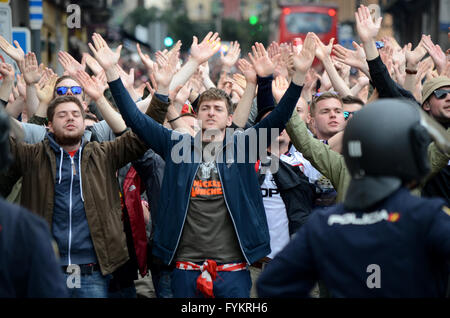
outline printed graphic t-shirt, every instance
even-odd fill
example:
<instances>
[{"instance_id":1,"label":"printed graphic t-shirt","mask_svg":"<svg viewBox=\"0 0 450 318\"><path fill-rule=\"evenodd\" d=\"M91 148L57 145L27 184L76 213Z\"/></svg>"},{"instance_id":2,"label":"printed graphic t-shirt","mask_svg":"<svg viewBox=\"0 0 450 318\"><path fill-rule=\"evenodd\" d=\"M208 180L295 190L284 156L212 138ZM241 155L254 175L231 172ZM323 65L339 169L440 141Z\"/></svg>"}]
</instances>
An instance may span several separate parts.
<instances>
[{"instance_id":1,"label":"printed graphic t-shirt","mask_svg":"<svg viewBox=\"0 0 450 318\"><path fill-rule=\"evenodd\" d=\"M244 257L241 250L231 217L225 202L222 186L215 162L201 162L192 186L188 210L175 261L179 261L202 262L207 259L212 259L219 263L228 263L245 261Z\"/></svg>"}]
</instances>

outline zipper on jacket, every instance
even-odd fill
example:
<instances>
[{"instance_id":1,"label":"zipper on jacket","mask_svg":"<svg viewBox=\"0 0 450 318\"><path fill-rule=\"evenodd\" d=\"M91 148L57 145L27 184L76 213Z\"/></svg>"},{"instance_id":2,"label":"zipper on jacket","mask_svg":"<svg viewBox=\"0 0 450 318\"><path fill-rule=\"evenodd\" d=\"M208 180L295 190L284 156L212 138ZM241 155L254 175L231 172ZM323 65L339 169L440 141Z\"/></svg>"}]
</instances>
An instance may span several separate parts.
<instances>
[{"instance_id":1,"label":"zipper on jacket","mask_svg":"<svg viewBox=\"0 0 450 318\"><path fill-rule=\"evenodd\" d=\"M225 145L217 152L216 157L215 164L223 190L223 195L226 206L229 214L233 223L233 224L240 247L243 255L246 261L249 265L251 265L247 257L242 245L237 229L235 222L228 204L225 193L224 184L221 175L219 167L217 162L217 158L219 154L219 153L223 153L224 149L228 146L226 145ZM225 157L225 163L223 164L226 164L226 159ZM234 147L234 142L233 145Z\"/></svg>"},{"instance_id":2,"label":"zipper on jacket","mask_svg":"<svg viewBox=\"0 0 450 318\"><path fill-rule=\"evenodd\" d=\"M235 222L228 204L227 201L225 193L224 185L217 162L215 162L217 171L222 185L223 191L223 195L226 206L230 216L233 223L234 228L238 239L239 244L241 248L242 253L248 264L251 265L248 259L242 246L242 244L237 230Z\"/></svg>"},{"instance_id":3,"label":"zipper on jacket","mask_svg":"<svg viewBox=\"0 0 450 318\"><path fill-rule=\"evenodd\" d=\"M186 211L185 209L184 217L181 230L179 234L175 248L170 259L169 264L171 263L176 253L176 251L178 247L184 227L185 221L186 219L189 206L189 202L191 194L193 183L196 177L200 164L198 164L192 180L191 183L188 197L187 202Z\"/></svg>"},{"instance_id":4,"label":"zipper on jacket","mask_svg":"<svg viewBox=\"0 0 450 318\"><path fill-rule=\"evenodd\" d=\"M71 255L70 257L71 250L72 230L72 193L73 181L73 177L76 173L75 165L74 164L73 157L70 156L71 164L73 173L71 175L70 191L69 196L69 231L68 250L68 261L70 266L71 264Z\"/></svg>"}]
</instances>

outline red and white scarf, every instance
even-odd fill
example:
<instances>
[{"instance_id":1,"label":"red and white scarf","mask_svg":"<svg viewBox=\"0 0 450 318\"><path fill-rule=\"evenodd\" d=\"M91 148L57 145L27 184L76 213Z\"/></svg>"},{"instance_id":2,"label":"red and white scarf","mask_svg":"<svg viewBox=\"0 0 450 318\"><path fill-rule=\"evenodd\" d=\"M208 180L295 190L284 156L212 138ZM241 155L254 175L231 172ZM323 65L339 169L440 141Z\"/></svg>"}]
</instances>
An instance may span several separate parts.
<instances>
[{"instance_id":1,"label":"red and white scarf","mask_svg":"<svg viewBox=\"0 0 450 318\"><path fill-rule=\"evenodd\" d=\"M214 298L213 289L213 283L217 276L217 271L223 271L228 272L245 270L247 267L247 263L234 263L219 265L213 260L205 260L205 262L201 265L196 264L191 262L176 262L176 268L184 270L197 270L202 272L197 279L197 289L206 297Z\"/></svg>"}]
</instances>

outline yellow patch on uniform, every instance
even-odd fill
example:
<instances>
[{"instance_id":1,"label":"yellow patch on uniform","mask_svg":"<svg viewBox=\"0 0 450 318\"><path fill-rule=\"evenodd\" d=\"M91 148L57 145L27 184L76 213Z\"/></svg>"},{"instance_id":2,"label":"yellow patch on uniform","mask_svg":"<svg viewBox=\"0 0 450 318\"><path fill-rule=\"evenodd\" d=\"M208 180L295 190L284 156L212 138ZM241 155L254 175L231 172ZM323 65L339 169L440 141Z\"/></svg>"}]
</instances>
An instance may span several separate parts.
<instances>
[{"instance_id":1,"label":"yellow patch on uniform","mask_svg":"<svg viewBox=\"0 0 450 318\"><path fill-rule=\"evenodd\" d=\"M446 206L443 206L442 209L443 212L450 216L450 208Z\"/></svg>"},{"instance_id":2,"label":"yellow patch on uniform","mask_svg":"<svg viewBox=\"0 0 450 318\"><path fill-rule=\"evenodd\" d=\"M388 217L388 221L392 222L396 222L398 221L400 217L400 213L396 212L391 212Z\"/></svg>"}]
</instances>

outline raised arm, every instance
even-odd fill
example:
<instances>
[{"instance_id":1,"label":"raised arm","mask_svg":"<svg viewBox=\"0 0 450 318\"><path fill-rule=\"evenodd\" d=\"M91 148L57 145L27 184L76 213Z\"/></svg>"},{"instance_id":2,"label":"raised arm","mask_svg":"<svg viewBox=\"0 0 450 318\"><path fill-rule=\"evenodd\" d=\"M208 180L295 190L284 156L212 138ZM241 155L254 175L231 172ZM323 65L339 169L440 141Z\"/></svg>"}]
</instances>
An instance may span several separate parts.
<instances>
[{"instance_id":1,"label":"raised arm","mask_svg":"<svg viewBox=\"0 0 450 318\"><path fill-rule=\"evenodd\" d=\"M112 130L116 134L121 134L127 128L125 123L121 115L114 110L105 97L103 93L106 88L100 80L95 76L90 77L85 71L79 70L75 73L74 78L82 85L85 92L92 100L94 100L97 106L100 111L102 116L106 121Z\"/></svg>"},{"instance_id":2,"label":"raised arm","mask_svg":"<svg viewBox=\"0 0 450 318\"><path fill-rule=\"evenodd\" d=\"M350 175L347 170L343 156L337 152L330 149L330 147L314 137L309 133L306 125L297 112L294 112L292 117L286 127L286 130L294 146L313 166L316 169L327 178L330 180L337 193L337 201L342 202L345 197L346 190L350 181Z\"/></svg>"},{"instance_id":3,"label":"raised arm","mask_svg":"<svg viewBox=\"0 0 450 318\"><path fill-rule=\"evenodd\" d=\"M30 119L35 113L39 105L39 100L38 98L35 84L37 84L41 77L41 71L38 66L37 60L35 54L31 52L31 53L26 54L25 58L20 63L20 68L22 72L24 80L26 84L26 104L27 114Z\"/></svg>"},{"instance_id":4,"label":"raised arm","mask_svg":"<svg viewBox=\"0 0 450 318\"><path fill-rule=\"evenodd\" d=\"M220 61L222 65L222 68L221 73L226 72L224 73L228 74L232 71L231 70L238 60L241 52L240 45L237 41L233 41L235 42L231 42L231 43L226 55L225 55L223 51L220 51Z\"/></svg>"},{"instance_id":5,"label":"raised arm","mask_svg":"<svg viewBox=\"0 0 450 318\"><path fill-rule=\"evenodd\" d=\"M56 74L46 75L35 85L38 99L39 99L39 105L35 113L35 116L46 118L47 116L47 109L50 102L53 98L54 91L56 82L58 77Z\"/></svg>"},{"instance_id":6,"label":"raised arm","mask_svg":"<svg viewBox=\"0 0 450 318\"><path fill-rule=\"evenodd\" d=\"M331 39L329 45L325 46L319 38L314 33L314 37L316 44L316 48L315 55L323 64L325 69L328 74L332 84L334 88L337 92L343 96L351 95L351 91L344 81L339 75L332 61L330 56L334 39Z\"/></svg>"},{"instance_id":7,"label":"raised arm","mask_svg":"<svg viewBox=\"0 0 450 318\"><path fill-rule=\"evenodd\" d=\"M69 53L64 51L60 51L59 53L58 51L58 60L63 67L65 71L69 76L74 77L79 70L85 71L85 65L83 65L73 58Z\"/></svg>"},{"instance_id":8,"label":"raised arm","mask_svg":"<svg viewBox=\"0 0 450 318\"><path fill-rule=\"evenodd\" d=\"M281 99L278 105L269 115L253 127L260 128L279 128L281 132L291 117L301 93L305 80L306 74L311 66L314 59L315 45L316 45L312 33L308 33L304 43L303 49L300 53L296 52L293 57L294 72L291 84ZM269 135L267 140L270 140Z\"/></svg>"},{"instance_id":9,"label":"raised arm","mask_svg":"<svg viewBox=\"0 0 450 318\"><path fill-rule=\"evenodd\" d=\"M205 37L199 45L196 35L193 38L193 42L190 50L191 54L188 60L177 73L173 78L168 89L172 90L181 85L184 85L189 79L197 70L199 66L213 56L220 48L220 38L217 33L209 32Z\"/></svg>"},{"instance_id":10,"label":"raised arm","mask_svg":"<svg viewBox=\"0 0 450 318\"><path fill-rule=\"evenodd\" d=\"M352 67L357 68L363 72L367 77L370 77L369 68L366 60L366 56L363 48L357 43L353 40L352 45L355 49L354 51L346 48L338 44L333 46L333 51L335 55L337 61L344 63Z\"/></svg>"},{"instance_id":11,"label":"raised arm","mask_svg":"<svg viewBox=\"0 0 450 318\"><path fill-rule=\"evenodd\" d=\"M126 124L149 146L164 158L169 154L170 131L165 128L152 119L141 112L137 109L136 105L125 88L120 78L116 65L119 62L121 46L114 52L110 49L105 40L98 34L94 33L92 37L93 43L88 44L94 55L97 61L105 71L109 86L113 97L120 112ZM167 93L169 88L157 87Z\"/></svg>"},{"instance_id":12,"label":"raised arm","mask_svg":"<svg viewBox=\"0 0 450 318\"><path fill-rule=\"evenodd\" d=\"M5 63L0 63L0 73L3 77L2 84L1 82L0 89L0 99L5 103L4 107L6 105L8 101L14 85L15 74L13 66L9 64Z\"/></svg>"},{"instance_id":13,"label":"raised arm","mask_svg":"<svg viewBox=\"0 0 450 318\"><path fill-rule=\"evenodd\" d=\"M238 68L245 75L246 84L243 95L239 101L237 106L233 115L233 120L234 124L240 127L244 128L247 122L250 112L253 100L255 96L256 86L256 79L257 75L253 67L249 62L244 59L240 59L238 62Z\"/></svg>"},{"instance_id":14,"label":"raised arm","mask_svg":"<svg viewBox=\"0 0 450 318\"><path fill-rule=\"evenodd\" d=\"M375 88L376 88L380 98L400 98L404 97L415 100L412 94L398 85L391 77L386 67L382 61L379 54L375 43L375 39L381 26L382 19L380 16L377 21L373 21L368 8L362 5L355 14L356 28L363 45L369 67L370 77Z\"/></svg>"},{"instance_id":15,"label":"raised arm","mask_svg":"<svg viewBox=\"0 0 450 318\"><path fill-rule=\"evenodd\" d=\"M274 101L271 88L273 79L273 75L275 67L268 55L264 47L261 43L256 42L252 47L252 52L248 54L250 60L256 72L257 76L257 84L258 88L257 97L257 106L259 111L267 107L274 106Z\"/></svg>"}]
</instances>

